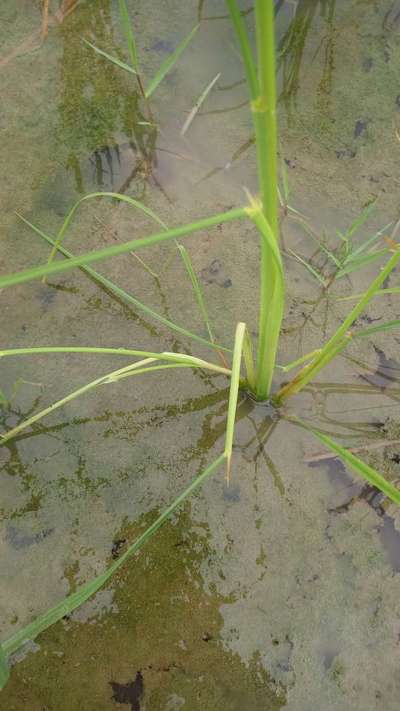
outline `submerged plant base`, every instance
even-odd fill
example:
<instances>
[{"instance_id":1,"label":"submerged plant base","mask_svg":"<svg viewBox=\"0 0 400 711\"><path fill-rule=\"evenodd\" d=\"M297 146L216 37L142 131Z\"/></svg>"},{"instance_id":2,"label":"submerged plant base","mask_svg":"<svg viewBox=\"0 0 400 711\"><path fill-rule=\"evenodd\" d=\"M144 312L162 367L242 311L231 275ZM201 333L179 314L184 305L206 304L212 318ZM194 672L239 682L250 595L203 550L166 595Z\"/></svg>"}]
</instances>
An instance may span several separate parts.
<instances>
[{"instance_id":1,"label":"submerged plant base","mask_svg":"<svg viewBox=\"0 0 400 711\"><path fill-rule=\"evenodd\" d=\"M265 411L265 416L273 420L279 419L279 409L278 404L274 400L273 395L266 399L259 399L256 394L251 390L247 388L244 388L244 392L250 400Z\"/></svg>"}]
</instances>

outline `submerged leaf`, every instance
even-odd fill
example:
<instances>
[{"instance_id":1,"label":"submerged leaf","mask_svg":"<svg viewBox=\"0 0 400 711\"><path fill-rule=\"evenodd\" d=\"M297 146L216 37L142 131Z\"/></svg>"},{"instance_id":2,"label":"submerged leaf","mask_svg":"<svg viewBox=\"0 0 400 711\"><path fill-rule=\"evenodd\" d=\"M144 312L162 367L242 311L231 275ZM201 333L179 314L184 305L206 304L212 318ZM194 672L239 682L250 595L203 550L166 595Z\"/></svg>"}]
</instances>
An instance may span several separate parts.
<instances>
[{"instance_id":1,"label":"submerged leaf","mask_svg":"<svg viewBox=\"0 0 400 711\"><path fill-rule=\"evenodd\" d=\"M358 217L354 220L350 227L345 234L345 238L350 238L366 221L375 208L376 204L376 200L374 200L368 204Z\"/></svg>"},{"instance_id":2,"label":"submerged leaf","mask_svg":"<svg viewBox=\"0 0 400 711\"><path fill-rule=\"evenodd\" d=\"M173 53L168 56L150 82L145 91L145 97L149 98L169 71L170 71L194 36L198 29L199 25L196 25L189 34L178 46Z\"/></svg>"},{"instance_id":3,"label":"submerged leaf","mask_svg":"<svg viewBox=\"0 0 400 711\"><path fill-rule=\"evenodd\" d=\"M360 459L348 450L343 447L326 435L312 428L309 428L317 438L340 457L345 464L359 474L371 484L377 488L400 507L400 491L389 482L379 473L373 468Z\"/></svg>"},{"instance_id":4,"label":"submerged leaf","mask_svg":"<svg viewBox=\"0 0 400 711\"><path fill-rule=\"evenodd\" d=\"M7 659L2 645L0 645L0 690L3 689L7 682L10 674Z\"/></svg>"},{"instance_id":5,"label":"submerged leaf","mask_svg":"<svg viewBox=\"0 0 400 711\"><path fill-rule=\"evenodd\" d=\"M369 264L384 256L388 254L390 250L388 249L383 249L378 251L371 253L355 258L349 258L344 262L344 267L339 270L336 277L339 278L358 270L364 266L364 265Z\"/></svg>"},{"instance_id":6,"label":"submerged leaf","mask_svg":"<svg viewBox=\"0 0 400 711\"><path fill-rule=\"evenodd\" d=\"M125 63L116 57L111 55L97 47L87 40L83 38L83 42L88 46L92 48L95 52L113 63L124 70L136 75L137 73L131 66Z\"/></svg>"},{"instance_id":7,"label":"submerged leaf","mask_svg":"<svg viewBox=\"0 0 400 711\"><path fill-rule=\"evenodd\" d=\"M385 332L393 329L394 328L400 328L400 322L399 318L394 320L390 321L383 324L363 329L352 334L352 338L364 337L368 337L373 334L381 332Z\"/></svg>"},{"instance_id":8,"label":"submerged leaf","mask_svg":"<svg viewBox=\"0 0 400 711\"><path fill-rule=\"evenodd\" d=\"M218 73L207 86L199 97L189 114L181 129L180 134L182 136L184 136L194 119L200 108L204 102L213 87L220 77L222 73Z\"/></svg>"},{"instance_id":9,"label":"submerged leaf","mask_svg":"<svg viewBox=\"0 0 400 711\"><path fill-rule=\"evenodd\" d=\"M127 41L130 56L133 67L138 71L138 62L135 39L129 16L127 6L125 0L119 0L120 13L122 24Z\"/></svg>"},{"instance_id":10,"label":"submerged leaf","mask_svg":"<svg viewBox=\"0 0 400 711\"><path fill-rule=\"evenodd\" d=\"M312 275L314 277L318 280L320 284L324 287L326 286L326 281L319 272L312 267L310 263L305 260L290 248L288 248L288 252L309 271Z\"/></svg>"},{"instance_id":11,"label":"submerged leaf","mask_svg":"<svg viewBox=\"0 0 400 711\"><path fill-rule=\"evenodd\" d=\"M214 343L215 341L211 326L207 309L201 287L193 266L188 250L181 244L177 242L177 246L192 284L193 290L206 327L210 338L210 341Z\"/></svg>"}]
</instances>

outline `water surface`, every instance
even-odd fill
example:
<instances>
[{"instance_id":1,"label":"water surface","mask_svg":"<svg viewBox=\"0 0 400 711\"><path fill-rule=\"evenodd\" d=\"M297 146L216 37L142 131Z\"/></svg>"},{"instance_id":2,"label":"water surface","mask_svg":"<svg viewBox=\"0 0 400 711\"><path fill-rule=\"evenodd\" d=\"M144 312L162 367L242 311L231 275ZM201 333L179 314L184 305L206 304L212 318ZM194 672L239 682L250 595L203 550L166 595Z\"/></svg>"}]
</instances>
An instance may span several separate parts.
<instances>
[{"instance_id":1,"label":"water surface","mask_svg":"<svg viewBox=\"0 0 400 711\"><path fill-rule=\"evenodd\" d=\"M397 709L399 649L399 518L397 510L326 454L308 434L283 420L270 421L268 409L240 396L232 481L227 488L222 470L94 600L44 634L14 659L11 681L0 697L0 708L109 709L274 709ZM116 3L83 0L60 26L52 21L47 39L40 45L40 13L34 3L3 1L0 14L3 162L0 170L2 270L13 270L45 261L49 248L16 217L16 210L54 235L75 199L92 190L118 190L144 201L171 226L242 203L244 186L256 190L255 155L243 73L223 2L204 2L198 35L155 94L151 107L159 128L151 127L132 78L94 54L82 37L126 60ZM222 450L228 393L225 379L185 370L151 375L99 389L59 410L1 449L1 636L5 638L100 571ZM377 209L356 239L361 241L376 228L398 219L399 40L400 6L391 0L301 1L277 3L282 158L287 166L292 202L332 244L367 204L377 198ZM399 475L399 340L395 332L360 342L287 406L283 417L300 416L352 448L395 482ZM80 271L3 291L0 319L4 346L85 345L180 350L210 355L119 301ZM231 346L236 322L243 319L257 333L258 246L253 227L242 222L187 238L186 243L201 279L215 332L221 343ZM4 359L0 385L10 403L2 411L2 427L9 428L74 389L128 361L107 356L60 356ZM300 263L287 256L288 294L279 362L286 362L320 345L350 308L333 297L363 290L377 271L376 264L335 283L328 298L321 298L320 285ZM206 333L182 265L173 246L141 253L158 280L130 254L98 265L98 270L153 308L205 337ZM132 14L143 73L148 78L198 20L198 3L136 3ZM82 206L67 234L65 245L75 253L150 233L155 226L128 206L98 201ZM316 246L294 221L284 220L284 245L310 259ZM375 299L359 326L399 317L397 296ZM202 90L219 71L222 76L184 138L179 131Z\"/></svg>"}]
</instances>

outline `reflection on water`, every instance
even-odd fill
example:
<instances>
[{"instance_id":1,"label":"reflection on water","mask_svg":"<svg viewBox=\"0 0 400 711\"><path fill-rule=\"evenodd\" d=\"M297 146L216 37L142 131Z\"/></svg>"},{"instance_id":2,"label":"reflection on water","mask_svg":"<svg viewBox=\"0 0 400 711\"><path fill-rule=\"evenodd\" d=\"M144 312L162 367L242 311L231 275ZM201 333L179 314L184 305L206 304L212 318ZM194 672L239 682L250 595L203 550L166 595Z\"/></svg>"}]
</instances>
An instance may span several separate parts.
<instances>
[{"instance_id":1,"label":"reflection on water","mask_svg":"<svg viewBox=\"0 0 400 711\"><path fill-rule=\"evenodd\" d=\"M322 66L322 75L318 91L320 101L326 103L326 109L329 102L334 66L335 29L334 20L336 0L300 0L292 3L286 2L286 12L293 12L293 16L286 30L278 43L278 68L282 73L279 100L283 102L288 118L295 107L296 99L300 86L300 77L307 40L317 13L324 19L325 25L322 37L313 59L320 51L323 55Z\"/></svg>"},{"instance_id":2,"label":"reflection on water","mask_svg":"<svg viewBox=\"0 0 400 711\"><path fill-rule=\"evenodd\" d=\"M154 160L154 149L157 136L156 125L149 126L134 78L127 90L125 72L84 44L85 39L110 54L126 61L126 57L116 42L114 24L112 20L110 0L100 0L94 4L84 4L67 23L62 24L61 95L59 106L59 125L57 130L59 138L66 146L66 168L73 171L78 194L83 194L93 189L123 192L132 191L135 197L143 198L146 180Z\"/></svg>"}]
</instances>

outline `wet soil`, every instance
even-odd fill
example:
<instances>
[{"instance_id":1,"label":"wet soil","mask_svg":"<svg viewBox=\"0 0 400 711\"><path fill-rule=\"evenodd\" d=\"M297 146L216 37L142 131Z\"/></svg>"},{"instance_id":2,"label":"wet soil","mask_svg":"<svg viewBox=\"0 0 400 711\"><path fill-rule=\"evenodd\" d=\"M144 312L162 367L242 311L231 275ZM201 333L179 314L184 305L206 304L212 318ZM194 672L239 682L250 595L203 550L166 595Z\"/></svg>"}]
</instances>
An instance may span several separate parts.
<instances>
[{"instance_id":1,"label":"wet soil","mask_svg":"<svg viewBox=\"0 0 400 711\"><path fill-rule=\"evenodd\" d=\"M239 402L231 484L220 471L191 502L95 599L42 635L13 659L12 678L0 697L0 709L203 709L374 710L397 711L399 692L399 513L391 504L320 449L316 440L284 419L298 415L353 449L397 485L400 453L398 336L394 330L357 342L282 412L279 421L242 394ZM223 2L136 2L132 15L143 72L148 79L202 15L197 37L156 92L151 106L160 128L151 127L131 77L99 57L82 42L82 36L111 54L127 59L115 2L83 0L61 25L52 20L46 41L40 46L40 3L4 0L0 9L0 82L4 99L0 123L4 154L0 171L1 271L12 271L45 261L49 248L16 216L15 210L54 235L73 202L88 191L115 189L142 200L171 226L243 203L243 187L256 191L254 142L242 70ZM0 449L0 469L2 477L0 635L4 639L100 571L222 450L229 388L224 377L174 371L101 388L72 402ZM331 250L340 248L339 236L374 199L377 207L354 237L355 246L398 217L399 44L397 2L305 0L277 3L280 92L280 134L292 205L307 216L315 233ZM89 345L187 351L209 358L207 350L171 333L78 271L47 283L33 283L1 293L0 329L4 346ZM326 290L288 250L317 267L329 282L333 268L298 222L286 216L283 227L288 290L279 363L285 363L321 345L354 304L338 299L364 290L380 267L376 262L331 283ZM242 221L185 240L200 278L217 340L231 347L236 322L243 319L257 337L258 238L251 226ZM111 356L42 356L1 359L1 425L5 430L96 377L118 367ZM141 253L154 275L131 255L99 264L97 270L165 316L207 337L185 270L172 246ZM155 228L145 215L107 199L82 205L69 229L64 246L76 253L151 233ZM356 325L363 327L399 317L398 294L376 298ZM183 139L182 124L207 83L222 69L222 76ZM384 286L399 285L396 271Z\"/></svg>"}]
</instances>

